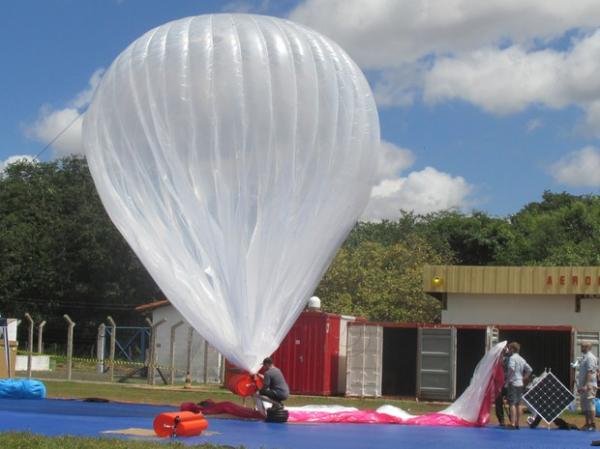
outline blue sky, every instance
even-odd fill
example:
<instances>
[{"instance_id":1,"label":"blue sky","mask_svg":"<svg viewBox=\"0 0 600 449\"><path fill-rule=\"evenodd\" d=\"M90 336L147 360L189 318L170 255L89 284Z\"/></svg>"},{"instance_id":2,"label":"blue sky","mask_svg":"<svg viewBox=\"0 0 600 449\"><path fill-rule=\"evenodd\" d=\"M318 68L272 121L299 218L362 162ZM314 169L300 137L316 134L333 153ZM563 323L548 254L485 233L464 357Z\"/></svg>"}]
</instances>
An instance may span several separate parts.
<instances>
[{"instance_id":1,"label":"blue sky","mask_svg":"<svg viewBox=\"0 0 600 449\"><path fill-rule=\"evenodd\" d=\"M152 27L186 16L227 11L255 12L291 18L317 30L337 41L364 68L378 100L387 163L366 213L366 219L393 218L401 208L425 212L451 207L485 210L498 216L513 213L528 202L538 200L544 190L597 194L600 187L600 41L600 3L595 0L566 1L528 0L432 0L423 3L406 0L367 0L237 1L233 2L141 0L25 1L4 3L0 15L0 53L3 59L0 74L0 162L18 155L33 156L85 107L103 70L131 42ZM79 151L78 129L76 124L40 158L44 160Z\"/></svg>"}]
</instances>

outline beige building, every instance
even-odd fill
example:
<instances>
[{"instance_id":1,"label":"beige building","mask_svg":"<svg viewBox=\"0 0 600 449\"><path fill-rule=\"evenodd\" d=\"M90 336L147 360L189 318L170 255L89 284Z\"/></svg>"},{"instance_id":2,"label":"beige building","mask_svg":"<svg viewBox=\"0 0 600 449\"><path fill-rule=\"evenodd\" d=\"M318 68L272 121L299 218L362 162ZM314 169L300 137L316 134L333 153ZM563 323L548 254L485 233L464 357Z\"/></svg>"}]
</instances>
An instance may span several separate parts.
<instances>
[{"instance_id":1,"label":"beige building","mask_svg":"<svg viewBox=\"0 0 600 449\"><path fill-rule=\"evenodd\" d=\"M443 302L442 323L449 324L480 324L542 326L569 326L580 332L600 331L600 267L491 267L457 266L427 266L424 270L423 282L425 291Z\"/></svg>"},{"instance_id":2,"label":"beige building","mask_svg":"<svg viewBox=\"0 0 600 449\"><path fill-rule=\"evenodd\" d=\"M522 345L522 353L538 373L549 367L566 384L572 384L576 374L569 365L580 356L580 344L582 340L591 340L594 344L593 351L599 356L600 330L600 267L544 267L536 266L520 267L468 266L425 266L423 276L423 287L426 292L442 302L442 324L450 326L486 326L489 335L493 333L498 340L519 341Z\"/></svg>"}]
</instances>

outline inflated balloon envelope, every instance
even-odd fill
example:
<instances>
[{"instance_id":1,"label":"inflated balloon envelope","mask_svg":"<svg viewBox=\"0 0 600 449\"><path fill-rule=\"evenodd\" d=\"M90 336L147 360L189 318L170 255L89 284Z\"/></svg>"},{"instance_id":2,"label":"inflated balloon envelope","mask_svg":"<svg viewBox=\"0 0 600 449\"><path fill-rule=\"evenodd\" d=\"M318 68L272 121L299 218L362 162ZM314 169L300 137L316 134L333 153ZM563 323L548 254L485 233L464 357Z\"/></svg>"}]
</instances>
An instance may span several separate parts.
<instances>
[{"instance_id":1,"label":"inflated balloon envelope","mask_svg":"<svg viewBox=\"0 0 600 449\"><path fill-rule=\"evenodd\" d=\"M372 93L360 69L337 44L312 30L285 20L264 16L237 14L221 14L184 18L153 29L132 43L108 68L84 117L83 138L91 173L108 214L168 298L191 325L235 365L255 373L264 357L276 350L317 285L333 256L366 206L379 160L379 121Z\"/></svg>"}]
</instances>

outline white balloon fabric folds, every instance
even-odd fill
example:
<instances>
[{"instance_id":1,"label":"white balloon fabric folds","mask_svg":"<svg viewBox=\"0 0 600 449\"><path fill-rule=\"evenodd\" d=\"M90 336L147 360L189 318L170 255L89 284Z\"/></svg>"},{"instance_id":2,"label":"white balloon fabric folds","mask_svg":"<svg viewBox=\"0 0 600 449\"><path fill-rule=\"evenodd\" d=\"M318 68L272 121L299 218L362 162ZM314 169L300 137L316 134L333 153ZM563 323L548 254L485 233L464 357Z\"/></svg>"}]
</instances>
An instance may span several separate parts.
<instances>
[{"instance_id":1,"label":"white balloon fabric folds","mask_svg":"<svg viewBox=\"0 0 600 449\"><path fill-rule=\"evenodd\" d=\"M173 305L197 331L237 366L255 373L263 359L277 348L317 285L334 254L366 206L379 159L379 122L372 93L360 69L337 44L313 31L283 19L245 14L221 14L184 18L161 26L143 35L118 56L104 76L84 117L83 136L90 169L100 196L109 215Z\"/></svg>"}]
</instances>

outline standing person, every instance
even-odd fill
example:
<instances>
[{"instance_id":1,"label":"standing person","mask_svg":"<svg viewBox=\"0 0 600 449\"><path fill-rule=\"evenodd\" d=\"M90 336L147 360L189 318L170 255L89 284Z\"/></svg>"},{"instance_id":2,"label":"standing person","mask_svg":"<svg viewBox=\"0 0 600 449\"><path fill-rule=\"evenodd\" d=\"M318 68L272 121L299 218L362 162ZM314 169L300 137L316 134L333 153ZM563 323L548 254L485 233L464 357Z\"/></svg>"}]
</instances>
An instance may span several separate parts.
<instances>
[{"instance_id":1,"label":"standing person","mask_svg":"<svg viewBox=\"0 0 600 449\"><path fill-rule=\"evenodd\" d=\"M260 394L267 397L273 401L273 408L281 408L284 406L280 403L289 398L289 388L280 369L274 366L271 357L264 359L263 366L264 385L260 390Z\"/></svg>"},{"instance_id":2,"label":"standing person","mask_svg":"<svg viewBox=\"0 0 600 449\"><path fill-rule=\"evenodd\" d=\"M580 400L582 411L584 412L586 421L584 427L580 430L595 430L595 405L594 400L596 396L597 386L597 379L598 363L597 359L591 351L593 344L589 341L583 341L581 344L581 351L583 355L579 365L578 382L578 392L580 395Z\"/></svg>"},{"instance_id":3,"label":"standing person","mask_svg":"<svg viewBox=\"0 0 600 449\"><path fill-rule=\"evenodd\" d=\"M508 376L508 365L511 354L508 344L504 351L503 356L503 362L504 383L502 388L500 392L495 401L495 413L498 420L500 426L505 427L504 406L504 400L507 396Z\"/></svg>"},{"instance_id":4,"label":"standing person","mask_svg":"<svg viewBox=\"0 0 600 449\"><path fill-rule=\"evenodd\" d=\"M509 349L511 353L508 364L508 398L510 409L510 418L511 424L507 429L519 429L520 413L519 405L521 401L524 391L524 384L528 379L532 371L531 366L520 355L520 344L512 341L509 345Z\"/></svg>"}]
</instances>

